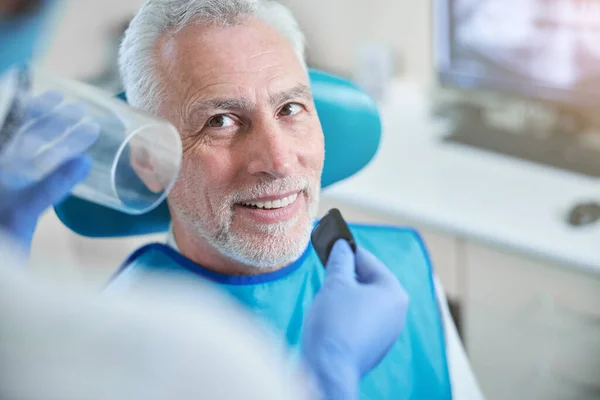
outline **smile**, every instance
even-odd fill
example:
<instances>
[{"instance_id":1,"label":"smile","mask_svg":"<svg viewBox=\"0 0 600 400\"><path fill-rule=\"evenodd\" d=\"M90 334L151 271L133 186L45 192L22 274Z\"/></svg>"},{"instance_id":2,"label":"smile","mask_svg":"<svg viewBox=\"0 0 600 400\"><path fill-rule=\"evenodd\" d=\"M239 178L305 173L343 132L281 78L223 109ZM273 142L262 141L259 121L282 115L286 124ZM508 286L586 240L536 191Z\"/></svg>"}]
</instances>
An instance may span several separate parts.
<instances>
[{"instance_id":1,"label":"smile","mask_svg":"<svg viewBox=\"0 0 600 400\"><path fill-rule=\"evenodd\" d=\"M286 207L295 202L298 196L298 192L293 194L289 195L280 199L269 200L263 201L253 201L239 203L244 206L262 209L277 209Z\"/></svg>"}]
</instances>

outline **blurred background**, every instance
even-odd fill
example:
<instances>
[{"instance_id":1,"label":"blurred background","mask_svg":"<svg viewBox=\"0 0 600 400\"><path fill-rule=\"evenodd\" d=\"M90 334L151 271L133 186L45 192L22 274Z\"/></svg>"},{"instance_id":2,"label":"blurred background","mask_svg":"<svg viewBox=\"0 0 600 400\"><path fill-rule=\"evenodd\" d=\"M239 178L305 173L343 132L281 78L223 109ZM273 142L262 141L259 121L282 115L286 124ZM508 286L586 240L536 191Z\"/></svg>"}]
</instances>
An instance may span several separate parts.
<instances>
[{"instance_id":1,"label":"blurred background","mask_svg":"<svg viewBox=\"0 0 600 400\"><path fill-rule=\"evenodd\" d=\"M308 38L309 66L349 77L371 93L380 106L384 130L380 150L371 164L357 175L324 191L322 212L335 205L349 220L414 226L422 234L447 295L462 338L480 383L488 399L600 399L600 222L600 128L597 110L600 102L600 4L598 0L316 0L284 0L294 12ZM142 0L70 0L40 61L46 68L61 75L87 81L116 94L121 88L116 67L117 47L122 34ZM47 259L55 260L71 276L100 285L135 248L150 241L165 241L164 235L114 240L85 239L68 231L51 211L45 215L35 236L32 264L41 273L58 273L43 267Z\"/></svg>"}]
</instances>

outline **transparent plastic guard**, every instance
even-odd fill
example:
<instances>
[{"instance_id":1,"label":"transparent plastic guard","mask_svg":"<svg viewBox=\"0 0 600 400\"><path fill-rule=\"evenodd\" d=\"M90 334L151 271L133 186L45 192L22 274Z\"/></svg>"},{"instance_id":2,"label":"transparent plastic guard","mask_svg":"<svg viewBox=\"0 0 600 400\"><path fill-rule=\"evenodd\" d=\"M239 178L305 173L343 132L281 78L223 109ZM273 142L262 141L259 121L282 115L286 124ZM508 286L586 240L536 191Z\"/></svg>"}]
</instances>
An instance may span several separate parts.
<instances>
[{"instance_id":1,"label":"transparent plastic guard","mask_svg":"<svg viewBox=\"0 0 600 400\"><path fill-rule=\"evenodd\" d=\"M92 160L92 169L86 180L76 186L72 191L72 195L110 208L134 215L142 214L151 211L167 197L177 178L181 164L182 146L179 134L175 127L170 123L132 108L124 102L96 88L82 83L60 78L36 69L29 69L27 86L21 85L18 95L24 104L48 92L59 92L63 97L60 105L81 104L86 111L82 122L92 122L100 127L100 132L97 139L85 152ZM42 156L37 160L33 160L34 170L30 172L40 178L51 172L57 166L44 162ZM55 138L45 144L46 150L59 144L65 138ZM35 157L44 152L37 152L31 157ZM77 131L72 126L72 133Z\"/></svg>"}]
</instances>

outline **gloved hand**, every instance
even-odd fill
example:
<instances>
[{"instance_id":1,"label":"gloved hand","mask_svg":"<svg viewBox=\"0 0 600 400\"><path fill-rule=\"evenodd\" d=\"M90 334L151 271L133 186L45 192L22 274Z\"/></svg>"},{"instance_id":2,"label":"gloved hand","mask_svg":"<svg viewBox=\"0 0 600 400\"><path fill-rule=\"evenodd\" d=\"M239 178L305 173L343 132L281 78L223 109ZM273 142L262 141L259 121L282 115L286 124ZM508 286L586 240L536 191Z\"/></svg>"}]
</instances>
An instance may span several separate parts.
<instances>
[{"instance_id":1,"label":"gloved hand","mask_svg":"<svg viewBox=\"0 0 600 400\"><path fill-rule=\"evenodd\" d=\"M100 130L96 123L83 121L85 110L82 104L63 104L62 95L55 92L48 92L29 103L22 124L9 140L0 150L0 228L18 244L23 252L28 253L33 235L39 216L48 208L64 199L75 185L84 179L91 169L91 160L82 154L97 140Z\"/></svg>"},{"instance_id":2,"label":"gloved hand","mask_svg":"<svg viewBox=\"0 0 600 400\"><path fill-rule=\"evenodd\" d=\"M369 252L359 247L355 256L347 242L339 239L334 245L326 266L327 274L322 288L316 296L305 320L302 341L302 352L305 360L312 371L326 399L355 399L358 395L358 384L361 378L381 361L398 338L404 327L409 301L407 294L391 271Z\"/></svg>"}]
</instances>

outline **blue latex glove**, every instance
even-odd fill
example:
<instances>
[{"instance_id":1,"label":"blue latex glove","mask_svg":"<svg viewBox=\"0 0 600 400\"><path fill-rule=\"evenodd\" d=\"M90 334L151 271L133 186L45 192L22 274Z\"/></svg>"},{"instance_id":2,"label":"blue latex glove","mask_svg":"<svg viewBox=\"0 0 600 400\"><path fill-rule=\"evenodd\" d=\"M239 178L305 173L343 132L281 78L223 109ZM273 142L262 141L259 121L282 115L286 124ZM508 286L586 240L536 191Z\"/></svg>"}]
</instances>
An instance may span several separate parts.
<instances>
[{"instance_id":1,"label":"blue latex glove","mask_svg":"<svg viewBox=\"0 0 600 400\"><path fill-rule=\"evenodd\" d=\"M355 256L347 242L339 239L334 245L326 266L327 274L322 288L316 296L305 320L302 342L303 355L326 399L354 399L358 397L358 386L360 379L381 361L398 338L404 327L409 301L407 294L391 271L369 252L359 247Z\"/></svg>"},{"instance_id":2,"label":"blue latex glove","mask_svg":"<svg viewBox=\"0 0 600 400\"><path fill-rule=\"evenodd\" d=\"M91 169L91 160L83 154L96 140L99 134L99 126L92 122L84 122L85 110L81 104L64 104L61 95L55 92L48 92L29 103L22 124L7 144L0 149L0 229L12 237L25 253L29 252L32 238L39 217L48 208L64 199L75 185L84 179ZM52 141L54 145L48 146Z\"/></svg>"}]
</instances>

